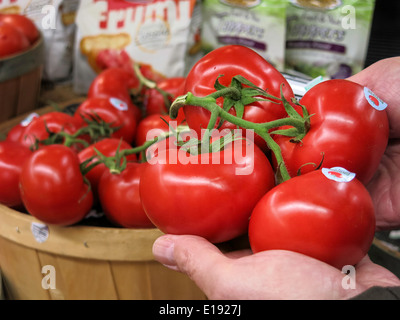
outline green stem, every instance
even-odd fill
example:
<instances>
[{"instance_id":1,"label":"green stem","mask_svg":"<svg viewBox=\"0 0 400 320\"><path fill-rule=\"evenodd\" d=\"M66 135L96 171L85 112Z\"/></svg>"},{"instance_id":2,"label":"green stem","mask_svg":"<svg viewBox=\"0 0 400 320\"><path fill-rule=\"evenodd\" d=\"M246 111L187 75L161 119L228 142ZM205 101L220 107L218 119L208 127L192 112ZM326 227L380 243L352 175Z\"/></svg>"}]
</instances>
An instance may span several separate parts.
<instances>
[{"instance_id":1,"label":"green stem","mask_svg":"<svg viewBox=\"0 0 400 320\"><path fill-rule=\"evenodd\" d=\"M211 114L209 122L207 128L204 132L201 143L204 144L209 145L212 130L215 126L219 117L219 109L221 109L215 102L211 107Z\"/></svg>"},{"instance_id":2,"label":"green stem","mask_svg":"<svg viewBox=\"0 0 400 320\"><path fill-rule=\"evenodd\" d=\"M142 73L140 69L140 64L136 63L133 63L133 67L135 74L139 80L140 84L145 86L148 88L152 89L157 87L157 86L156 82L153 81L146 78Z\"/></svg>"},{"instance_id":3,"label":"green stem","mask_svg":"<svg viewBox=\"0 0 400 320\"><path fill-rule=\"evenodd\" d=\"M234 87L225 87L225 88L218 90L210 94L208 97L216 99L220 97L227 97L227 96L234 100L240 100L241 96L241 91L238 89Z\"/></svg>"},{"instance_id":4,"label":"green stem","mask_svg":"<svg viewBox=\"0 0 400 320\"><path fill-rule=\"evenodd\" d=\"M178 129L174 131L165 132L165 134L161 136L157 136L152 140L147 141L140 146L128 149L118 150L115 156L108 157L104 156L101 152L96 149L94 149L97 154L81 164L81 171L83 175L87 174L91 170L98 165L102 163L109 169L111 173L115 174L119 174L125 169L126 165L126 157L133 154L142 154L142 162L146 162L146 151L150 146L159 141L163 139L166 139L172 135L177 135L187 129L183 127ZM96 159L96 161L92 161Z\"/></svg>"},{"instance_id":5,"label":"green stem","mask_svg":"<svg viewBox=\"0 0 400 320\"><path fill-rule=\"evenodd\" d=\"M189 92L185 95L178 97L172 104L170 110L170 116L174 119L177 115L180 108L185 105L189 105L202 107L211 112L210 119L202 141L209 139L210 132L215 126L216 122L219 117L241 128L253 130L258 135L263 138L274 155L276 159L279 179L285 181L290 179L290 176L284 163L283 157L279 145L274 141L269 132L271 129L283 126L291 126L297 129L298 134L296 138L305 136L308 127L307 123L308 119L288 117L265 123L256 123L248 121L233 115L219 107L216 103L216 98L225 95L226 93L231 94L235 90L224 90L229 88L225 88L205 97L197 97Z\"/></svg>"}]
</instances>

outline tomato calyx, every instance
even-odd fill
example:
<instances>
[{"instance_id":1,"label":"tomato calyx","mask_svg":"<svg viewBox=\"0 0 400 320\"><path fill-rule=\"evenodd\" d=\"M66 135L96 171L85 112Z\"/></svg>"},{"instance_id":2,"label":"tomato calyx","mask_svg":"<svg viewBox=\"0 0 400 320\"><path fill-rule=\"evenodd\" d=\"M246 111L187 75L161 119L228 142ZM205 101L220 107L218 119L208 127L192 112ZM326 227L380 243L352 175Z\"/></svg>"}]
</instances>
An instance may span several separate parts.
<instances>
[{"instance_id":1,"label":"tomato calyx","mask_svg":"<svg viewBox=\"0 0 400 320\"><path fill-rule=\"evenodd\" d=\"M96 155L93 156L81 163L81 172L85 175L92 169L98 165L102 163L109 169L111 173L121 173L126 167L127 163L126 154L123 154L123 151L120 150L120 144L116 151L115 156L111 157L108 157L103 154L96 148L92 149L95 151Z\"/></svg>"},{"instance_id":2,"label":"tomato calyx","mask_svg":"<svg viewBox=\"0 0 400 320\"><path fill-rule=\"evenodd\" d=\"M293 127L282 129L277 129L270 132L270 134L281 135L291 137L290 141L294 143L300 143L309 130L310 128L310 118L314 115L310 115L306 107L300 103L297 99L293 98L292 103L300 109L303 115L300 115L296 110L287 100L284 96L282 86L281 87L281 100L288 116L289 117L284 119L289 119L293 120L285 124Z\"/></svg>"},{"instance_id":3,"label":"tomato calyx","mask_svg":"<svg viewBox=\"0 0 400 320\"><path fill-rule=\"evenodd\" d=\"M152 140L147 141L142 145L134 148L121 150L119 145L115 153L115 156L110 156L108 157L101 153L98 149L94 148L93 149L97 154L93 156L81 163L81 172L85 175L92 169L100 164L104 164L109 170L113 174L119 174L126 169L128 161L127 160L127 156L134 154L141 153L143 154L151 145L159 141L159 137L157 137ZM146 161L143 155L142 159L144 158L143 162Z\"/></svg>"},{"instance_id":4,"label":"tomato calyx","mask_svg":"<svg viewBox=\"0 0 400 320\"><path fill-rule=\"evenodd\" d=\"M120 150L120 146L118 146L114 156L106 156L100 152L97 148L92 148L97 154L93 156L81 163L81 172L85 175L91 170L99 164L103 164L109 169L110 173L115 174L119 174L126 169L128 163L127 158L129 155L136 154L141 154L141 162L147 162L146 152L149 147L158 142L164 139L166 139L172 136L178 137L180 133L187 131L187 126L179 126L175 129L170 126L170 131L161 134L157 136L153 139L145 142L141 145L133 148Z\"/></svg>"},{"instance_id":5,"label":"tomato calyx","mask_svg":"<svg viewBox=\"0 0 400 320\"><path fill-rule=\"evenodd\" d=\"M90 143L93 143L103 138L111 136L113 132L117 131L119 128L112 125L112 123L108 123L103 120L99 117L93 114L88 114L87 117L82 117L82 118L86 125L85 125L76 131L72 134L69 133L62 130L58 132L54 132L49 129L45 122L45 129L49 136L45 139L39 139L35 137L35 140L31 147L32 151L39 149L39 146L43 145L62 144L68 147L79 145L84 147L88 147ZM87 135L90 137L89 141L82 138L80 138Z\"/></svg>"},{"instance_id":6,"label":"tomato calyx","mask_svg":"<svg viewBox=\"0 0 400 320\"><path fill-rule=\"evenodd\" d=\"M220 75L216 80L214 86L218 93L213 96L216 98L219 96L224 96L223 109L228 112L233 106L236 113L236 117L243 118L244 112L244 107L252 103L260 101L268 101L279 105L280 101L274 96L269 94L264 90L256 86L249 81L241 75L234 76L229 87L223 85L217 80L224 75ZM219 127L222 125L222 118ZM261 95L265 98L260 98ZM233 89L226 89L231 88Z\"/></svg>"},{"instance_id":7,"label":"tomato calyx","mask_svg":"<svg viewBox=\"0 0 400 320\"><path fill-rule=\"evenodd\" d=\"M170 115L171 119L176 119L180 108L186 105L198 106L207 109L211 114L207 128L204 132L201 143L205 143L209 142L211 133L216 126L218 119L229 122L240 128L252 130L258 135L264 139L269 149L273 152L277 162L277 180L281 182L290 179L290 175L285 166L279 145L273 140L272 135L281 135L292 137L291 141L297 143L301 141L307 133L310 128L310 119L312 115L309 114L306 108L294 99L291 104L283 95L283 85L281 85L281 95L279 98L269 94L264 90L259 88L243 77L239 75L232 78L231 86L227 87L223 86L219 83L217 78L215 82L215 87L216 91L204 97L198 97L189 92L184 95L177 97L173 102L170 108ZM242 119L244 106L258 101L268 101L278 104L282 103L287 113L287 117L263 123L256 123ZM217 104L216 100L221 97L224 97L224 103L222 108ZM236 111L236 115L229 113L230 107L234 107ZM300 108L302 114L296 111L292 104Z\"/></svg>"}]
</instances>

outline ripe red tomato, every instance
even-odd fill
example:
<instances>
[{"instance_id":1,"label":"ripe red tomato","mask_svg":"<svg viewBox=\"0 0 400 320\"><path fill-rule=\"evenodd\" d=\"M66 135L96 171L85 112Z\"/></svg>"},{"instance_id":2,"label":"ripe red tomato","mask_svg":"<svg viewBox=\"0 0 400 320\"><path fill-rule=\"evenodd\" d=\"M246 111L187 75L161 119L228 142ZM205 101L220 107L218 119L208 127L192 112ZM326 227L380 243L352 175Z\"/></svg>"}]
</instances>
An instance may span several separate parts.
<instances>
[{"instance_id":1,"label":"ripe red tomato","mask_svg":"<svg viewBox=\"0 0 400 320\"><path fill-rule=\"evenodd\" d=\"M265 193L274 186L274 175L270 164L265 154L256 146L252 142L241 139L232 144L227 145L223 151L196 155L190 155L181 148L159 149L157 155L149 161L142 174L140 184L140 195L143 207L150 220L162 231L166 233L199 235L215 243L226 241L243 234L247 231L249 217L254 206Z\"/></svg>"},{"instance_id":2,"label":"ripe red tomato","mask_svg":"<svg viewBox=\"0 0 400 320\"><path fill-rule=\"evenodd\" d=\"M1 141L0 144L0 203L13 208L21 209L23 206L19 188L19 179L23 164L32 153L29 149L18 143L7 141Z\"/></svg>"},{"instance_id":3,"label":"ripe red tomato","mask_svg":"<svg viewBox=\"0 0 400 320\"><path fill-rule=\"evenodd\" d=\"M139 64L139 68L142 75L147 79L153 81L157 83L165 79L166 79L166 77L155 70L153 68L150 64L140 63Z\"/></svg>"},{"instance_id":4,"label":"ripe red tomato","mask_svg":"<svg viewBox=\"0 0 400 320\"><path fill-rule=\"evenodd\" d=\"M106 217L114 224L127 228L154 228L154 226L147 216L142 206L139 190L140 176L146 163L134 163L132 162L127 164L127 167L120 173L114 173L114 174L107 170L105 172L102 176L99 183L99 198Z\"/></svg>"},{"instance_id":5,"label":"ripe red tomato","mask_svg":"<svg viewBox=\"0 0 400 320\"><path fill-rule=\"evenodd\" d=\"M132 71L121 68L116 67L112 67L103 71L95 77L90 86L88 93L88 98L103 98L101 97L109 98L111 97L119 99L125 102L128 106L135 113L136 121L139 121L141 118L141 111L136 105L132 103L131 97L130 90L139 86L139 81Z\"/></svg>"},{"instance_id":6,"label":"ripe red tomato","mask_svg":"<svg viewBox=\"0 0 400 320\"><path fill-rule=\"evenodd\" d=\"M21 138L24 134L24 132L26 128L34 119L39 117L39 115L38 114L34 112L30 114L24 119L19 123L10 129L7 134L6 140L9 141L16 142L20 142L22 138Z\"/></svg>"},{"instance_id":7,"label":"ripe red tomato","mask_svg":"<svg viewBox=\"0 0 400 320\"><path fill-rule=\"evenodd\" d=\"M32 44L38 40L39 36L39 32L36 26L32 20L27 17L23 15L17 14L0 14L0 23L3 23L9 25L13 27L23 34L25 35L25 36L28 40L30 44Z\"/></svg>"},{"instance_id":8,"label":"ripe red tomato","mask_svg":"<svg viewBox=\"0 0 400 320\"><path fill-rule=\"evenodd\" d=\"M175 149L173 150L180 148L180 144L181 144L188 141L196 135L191 132L190 132L186 135L181 134L177 136L173 135L168 137L164 139L162 139L162 133L160 132L155 132L156 136L158 136L159 140L148 147L145 154L146 156L146 161L153 161L152 159L159 156L157 155L162 151L164 151L170 149ZM142 159L140 154L140 159Z\"/></svg>"},{"instance_id":9,"label":"ripe red tomato","mask_svg":"<svg viewBox=\"0 0 400 320\"><path fill-rule=\"evenodd\" d=\"M72 225L82 220L92 207L93 201L93 196L88 184L85 184L80 168L80 163L77 154L69 148L63 145L49 145L39 149L32 154L23 165L20 177L20 186L21 196L25 207L30 214L45 223L57 225Z\"/></svg>"},{"instance_id":10,"label":"ripe red tomato","mask_svg":"<svg viewBox=\"0 0 400 320\"><path fill-rule=\"evenodd\" d=\"M326 167L341 166L352 172L356 173L358 178L361 182L366 183L370 180L375 172L388 143L389 127L386 110L378 110L366 99L372 94L359 84L345 80L338 79L325 81L311 88L300 101L312 115L310 125L310 129L300 143L291 143L290 138L282 136L275 136L275 140L281 148L284 161L291 176L295 176L300 168L303 174L316 168L311 165L302 165L313 163L317 165L321 163Z\"/></svg>"},{"instance_id":11,"label":"ripe red tomato","mask_svg":"<svg viewBox=\"0 0 400 320\"><path fill-rule=\"evenodd\" d=\"M156 114L168 114L168 109L163 96L160 92L153 88L146 91L144 105L145 103L146 113L147 115ZM171 95L169 99L170 103L177 97L184 94L185 77L175 77L171 78L167 78L162 80L157 83L157 87L162 90ZM184 117L183 110L179 112L182 113L181 117Z\"/></svg>"},{"instance_id":12,"label":"ripe red tomato","mask_svg":"<svg viewBox=\"0 0 400 320\"><path fill-rule=\"evenodd\" d=\"M280 98L280 88L283 83L283 91L284 95L289 102L294 96L293 91L283 75L270 64L262 57L254 51L246 47L235 45L228 45L214 50L209 53L199 60L192 68L187 76L184 89L185 93L190 92L199 98L210 94L215 91L214 84L218 76L222 75L219 79L220 83L225 86L229 86L233 77L237 75L241 75L258 87L265 90L270 94L276 97ZM286 113L282 104L278 104L267 101L258 101L244 106L243 119L258 123L266 122L286 117ZM210 116L210 112L201 107L185 105L183 108L187 123L189 127L195 130L200 138L202 129L207 128ZM262 138L256 135L255 140L258 146L265 150L266 144ZM225 121L221 128L236 129L235 125ZM217 98L217 104L221 107L223 106L224 98ZM236 115L235 109L231 108L229 112Z\"/></svg>"},{"instance_id":13,"label":"ripe red tomato","mask_svg":"<svg viewBox=\"0 0 400 320\"><path fill-rule=\"evenodd\" d=\"M72 116L66 113L56 111L50 112L34 118L25 129L19 140L20 143L27 147L32 147L35 143L35 138L41 140L47 139L50 136L46 129L46 125L50 132L57 133L63 131L69 134L73 134L82 127L81 122L76 119Z\"/></svg>"},{"instance_id":14,"label":"ripe red tomato","mask_svg":"<svg viewBox=\"0 0 400 320\"><path fill-rule=\"evenodd\" d=\"M258 202L251 215L249 226L249 242L254 253L266 250L288 250L298 252L320 260L341 269L345 265L353 265L360 261L367 253L373 240L375 229L375 220L373 203L368 192L362 183L357 179L336 181L327 177L342 174L337 170L326 169L308 173L288 180L280 184L271 190ZM333 174L328 172L333 170ZM327 176L322 172L327 172Z\"/></svg>"},{"instance_id":15,"label":"ripe red tomato","mask_svg":"<svg viewBox=\"0 0 400 320\"><path fill-rule=\"evenodd\" d=\"M137 128L137 132L136 136L135 141L136 146L142 146L146 141L147 135L150 130L157 130L153 136L157 136L163 132L169 132L171 125L175 130L179 122L176 120L172 120L168 115L156 114L152 114L142 119L139 123Z\"/></svg>"},{"instance_id":16,"label":"ripe red tomato","mask_svg":"<svg viewBox=\"0 0 400 320\"><path fill-rule=\"evenodd\" d=\"M120 50L114 49L101 49L94 58L94 62L97 68L96 69L100 72L110 68L121 68L133 73L134 72L131 59L128 53L124 49Z\"/></svg>"},{"instance_id":17,"label":"ripe red tomato","mask_svg":"<svg viewBox=\"0 0 400 320\"><path fill-rule=\"evenodd\" d=\"M102 154L107 157L115 156L117 149L121 150L130 149L133 147L130 144L123 140L114 138L106 138L93 144L79 152L78 156L81 163L89 159L97 154L94 149L97 149ZM86 177L90 182L96 201L98 196L98 187L100 179L102 175L107 169L104 164L98 164L87 173ZM127 156L127 161L136 161L137 159L136 153L131 155ZM96 156L88 165L92 164L99 159Z\"/></svg>"},{"instance_id":18,"label":"ripe red tomato","mask_svg":"<svg viewBox=\"0 0 400 320\"><path fill-rule=\"evenodd\" d=\"M76 110L74 116L76 120L80 121L83 126L83 122L82 117L90 120L93 117L100 117L105 122L109 124L113 127L120 128L112 134L112 138L123 139L129 143L133 142L136 132L136 128L137 124L136 120L136 116L133 110L129 108L125 101L111 97L93 97L85 100Z\"/></svg>"},{"instance_id":19,"label":"ripe red tomato","mask_svg":"<svg viewBox=\"0 0 400 320\"><path fill-rule=\"evenodd\" d=\"M139 82L132 72L122 68L108 68L97 75L91 84L88 93L88 97L100 97L102 96L111 97L109 96L118 98L122 100L129 100L130 98L129 90L138 86Z\"/></svg>"},{"instance_id":20,"label":"ripe red tomato","mask_svg":"<svg viewBox=\"0 0 400 320\"><path fill-rule=\"evenodd\" d=\"M11 25L3 23L0 23L0 59L23 51L27 49L30 45L29 41L25 35Z\"/></svg>"}]
</instances>

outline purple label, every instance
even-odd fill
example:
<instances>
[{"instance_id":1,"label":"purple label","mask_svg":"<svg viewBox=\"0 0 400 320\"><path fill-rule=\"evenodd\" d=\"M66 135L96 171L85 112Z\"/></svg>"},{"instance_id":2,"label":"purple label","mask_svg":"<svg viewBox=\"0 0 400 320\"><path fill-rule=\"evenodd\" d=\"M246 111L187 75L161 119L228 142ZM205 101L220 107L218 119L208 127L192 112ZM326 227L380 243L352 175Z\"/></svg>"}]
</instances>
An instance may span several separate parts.
<instances>
[{"instance_id":1,"label":"purple label","mask_svg":"<svg viewBox=\"0 0 400 320\"><path fill-rule=\"evenodd\" d=\"M317 41L297 40L286 41L286 48L289 49L314 49L318 50L335 52L340 53L346 53L346 49L345 46L330 43L326 42Z\"/></svg>"},{"instance_id":2,"label":"purple label","mask_svg":"<svg viewBox=\"0 0 400 320\"><path fill-rule=\"evenodd\" d=\"M241 45L255 49L265 51L267 50L267 46L266 43L261 42L251 39L233 36L219 36L218 39L219 42L226 44Z\"/></svg>"}]
</instances>

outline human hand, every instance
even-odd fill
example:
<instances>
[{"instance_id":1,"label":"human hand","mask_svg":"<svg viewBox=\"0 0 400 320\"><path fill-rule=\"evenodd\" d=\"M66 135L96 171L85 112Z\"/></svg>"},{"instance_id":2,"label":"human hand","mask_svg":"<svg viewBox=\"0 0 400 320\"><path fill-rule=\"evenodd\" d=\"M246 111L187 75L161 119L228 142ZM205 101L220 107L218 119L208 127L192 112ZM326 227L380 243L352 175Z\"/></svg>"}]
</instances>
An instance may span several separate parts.
<instances>
[{"instance_id":1,"label":"human hand","mask_svg":"<svg viewBox=\"0 0 400 320\"><path fill-rule=\"evenodd\" d=\"M237 251L225 254L221 252L218 248L201 237L184 235L164 235L156 240L153 247L153 252L156 259L171 269L187 274L205 294L210 299L252 300L263 299L283 299L287 300L298 299L346 299L355 296L373 286L400 286L400 280L386 269L373 263L366 256L355 268L355 288L348 288L343 283L347 284L346 274L340 270L320 261L295 252L280 250L273 250L252 254L250 250Z\"/></svg>"},{"instance_id":2,"label":"human hand","mask_svg":"<svg viewBox=\"0 0 400 320\"><path fill-rule=\"evenodd\" d=\"M322 262L298 253L280 250L273 250L252 254L250 250L225 254L215 246L202 238L194 236L180 236L166 235L161 237L154 243L153 252L156 259L170 268L187 274L210 299L345 299L353 297L373 286L400 286L400 280L388 270L371 262L367 256L355 266L356 282L356 289L348 289L342 284L346 275L340 270ZM368 186L376 208L377 230L400 227L400 200L397 196L400 190L400 126L396 126L400 119L400 99L397 95L397 88L400 78L400 57L380 61L348 79L369 88L388 104L387 110L390 124L390 141L376 174Z\"/></svg>"},{"instance_id":3,"label":"human hand","mask_svg":"<svg viewBox=\"0 0 400 320\"><path fill-rule=\"evenodd\" d=\"M398 196L400 193L400 97L398 94L400 86L400 56L379 61L353 76L347 79L358 83L369 88L379 97L388 104L387 110L390 128L389 143L376 174L367 186L375 205L377 230L394 229L400 227L400 199Z\"/></svg>"}]
</instances>

